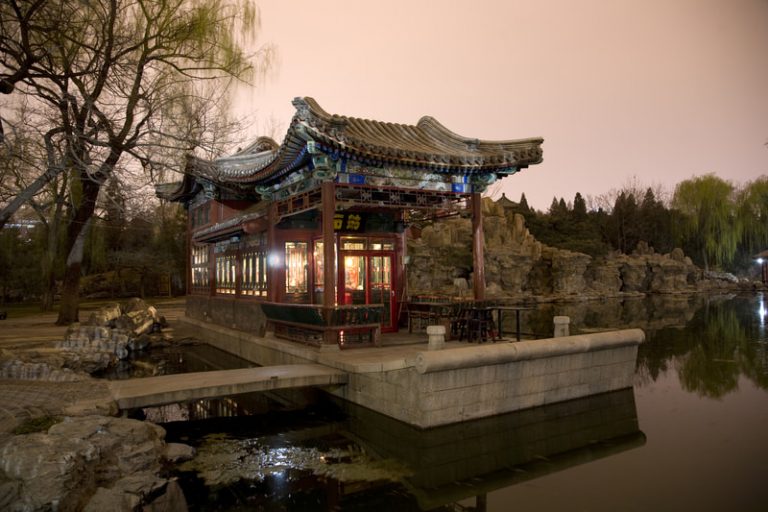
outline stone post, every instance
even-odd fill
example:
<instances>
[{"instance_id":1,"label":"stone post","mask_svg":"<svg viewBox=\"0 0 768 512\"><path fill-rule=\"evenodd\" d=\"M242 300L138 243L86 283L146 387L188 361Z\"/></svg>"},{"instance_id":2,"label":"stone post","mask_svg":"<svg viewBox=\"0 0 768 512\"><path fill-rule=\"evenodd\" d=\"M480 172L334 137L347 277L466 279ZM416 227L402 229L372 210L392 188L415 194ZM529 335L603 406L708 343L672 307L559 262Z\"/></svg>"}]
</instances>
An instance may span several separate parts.
<instances>
[{"instance_id":1,"label":"stone post","mask_svg":"<svg viewBox=\"0 0 768 512\"><path fill-rule=\"evenodd\" d=\"M445 339L446 327L442 325L429 325L426 330L429 338L428 345L428 350L440 350L444 348L445 343Z\"/></svg>"},{"instance_id":2,"label":"stone post","mask_svg":"<svg viewBox=\"0 0 768 512\"><path fill-rule=\"evenodd\" d=\"M562 337L569 336L569 330L570 318L567 316L553 316L554 330L554 337Z\"/></svg>"}]
</instances>

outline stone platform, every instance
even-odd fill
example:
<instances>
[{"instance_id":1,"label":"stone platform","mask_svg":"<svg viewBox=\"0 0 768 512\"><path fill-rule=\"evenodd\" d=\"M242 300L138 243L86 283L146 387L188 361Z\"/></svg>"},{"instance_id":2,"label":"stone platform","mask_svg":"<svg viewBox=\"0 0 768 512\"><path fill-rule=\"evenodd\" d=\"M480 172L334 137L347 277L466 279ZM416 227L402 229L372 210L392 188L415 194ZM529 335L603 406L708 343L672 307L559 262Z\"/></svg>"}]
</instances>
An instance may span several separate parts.
<instances>
[{"instance_id":1,"label":"stone platform","mask_svg":"<svg viewBox=\"0 0 768 512\"><path fill-rule=\"evenodd\" d=\"M269 333L262 337L188 317L179 318L183 329L193 333L196 337L221 349L263 366L312 363L347 372L347 384L330 391L334 396L366 407L419 428L426 428L455 423L631 387L633 382L638 346L645 338L643 330L635 329L546 339L476 345L452 341L445 343L440 350L429 350L427 336L412 338L415 342L407 344L385 343L380 347L340 350L324 350L276 338Z\"/></svg>"}]
</instances>

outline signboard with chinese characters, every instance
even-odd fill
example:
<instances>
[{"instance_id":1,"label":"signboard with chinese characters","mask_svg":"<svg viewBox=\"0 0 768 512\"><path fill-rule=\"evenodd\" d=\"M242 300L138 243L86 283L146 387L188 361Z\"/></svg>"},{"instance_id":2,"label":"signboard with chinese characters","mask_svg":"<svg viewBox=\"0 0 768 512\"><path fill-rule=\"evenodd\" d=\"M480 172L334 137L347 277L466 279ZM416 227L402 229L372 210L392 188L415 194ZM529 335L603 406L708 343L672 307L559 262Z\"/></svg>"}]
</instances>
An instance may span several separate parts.
<instances>
[{"instance_id":1,"label":"signboard with chinese characters","mask_svg":"<svg viewBox=\"0 0 768 512\"><path fill-rule=\"evenodd\" d=\"M334 215L334 231L359 232L365 232L365 225L366 215L358 212L339 212Z\"/></svg>"}]
</instances>

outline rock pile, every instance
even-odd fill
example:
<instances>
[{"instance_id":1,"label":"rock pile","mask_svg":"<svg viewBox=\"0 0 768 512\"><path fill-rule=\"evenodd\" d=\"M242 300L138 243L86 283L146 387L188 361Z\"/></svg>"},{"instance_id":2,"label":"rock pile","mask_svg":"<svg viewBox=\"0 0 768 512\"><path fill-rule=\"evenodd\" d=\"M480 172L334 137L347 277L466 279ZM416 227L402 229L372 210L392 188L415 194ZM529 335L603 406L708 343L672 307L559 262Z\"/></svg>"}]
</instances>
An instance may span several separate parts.
<instances>
[{"instance_id":1,"label":"rock pile","mask_svg":"<svg viewBox=\"0 0 768 512\"><path fill-rule=\"evenodd\" d=\"M682 293L730 289L752 285L740 281L730 274L706 273L694 265L680 248L668 254L658 254L643 241L631 255L614 253L602 258L593 258L588 255L547 246L536 240L526 227L524 217L519 214L507 214L500 203L483 199L483 220L486 285L486 296L520 299L563 299L636 296L658 293ZM409 263L407 270L409 295L439 294L457 297L469 294L472 272L471 219L452 218L424 227L420 238L408 240Z\"/></svg>"},{"instance_id":2,"label":"rock pile","mask_svg":"<svg viewBox=\"0 0 768 512\"><path fill-rule=\"evenodd\" d=\"M164 440L165 431L157 425L135 420L102 416L86 416L66 419L43 432L13 436L0 445L0 510L16 511L69 510L100 511L135 511L142 505L149 505L144 510L186 511L184 497L176 483L160 476L163 461L175 462L191 458L195 450L184 445L166 444ZM163 508L151 508L162 501Z\"/></svg>"},{"instance_id":3,"label":"rock pile","mask_svg":"<svg viewBox=\"0 0 768 512\"><path fill-rule=\"evenodd\" d=\"M6 350L0 353L0 379L31 380L41 380L55 382L69 382L82 380L84 377L71 369L55 366L47 362L31 362L23 361L11 356Z\"/></svg>"},{"instance_id":4,"label":"rock pile","mask_svg":"<svg viewBox=\"0 0 768 512\"><path fill-rule=\"evenodd\" d=\"M129 356L131 352L146 349L149 345L169 342L170 337L161 331L168 324L153 306L149 306L140 299L132 299L123 305L113 304L101 308L92 314L84 324L75 323L68 329L65 339L56 343L53 349L38 349L10 351L0 351L0 378L31 380L66 381L81 380L96 372L104 370Z\"/></svg>"}]
</instances>

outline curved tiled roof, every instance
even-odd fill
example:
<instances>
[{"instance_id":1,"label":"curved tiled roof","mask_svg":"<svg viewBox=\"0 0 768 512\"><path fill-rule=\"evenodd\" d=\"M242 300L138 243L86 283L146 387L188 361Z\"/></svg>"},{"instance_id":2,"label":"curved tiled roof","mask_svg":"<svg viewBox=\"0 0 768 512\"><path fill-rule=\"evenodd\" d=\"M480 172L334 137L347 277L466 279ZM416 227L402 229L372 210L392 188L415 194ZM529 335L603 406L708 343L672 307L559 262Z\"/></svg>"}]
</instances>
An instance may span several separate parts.
<instances>
[{"instance_id":1,"label":"curved tiled roof","mask_svg":"<svg viewBox=\"0 0 768 512\"><path fill-rule=\"evenodd\" d=\"M314 140L326 143L335 150L348 155L362 157L380 163L427 168L440 172L461 171L469 173L488 172L504 168L521 167L542 162L541 137L518 140L490 141L464 137L449 130L432 117L422 117L416 125L404 125L328 114L314 99L307 97L293 100L298 112L293 120L306 125Z\"/></svg>"},{"instance_id":2,"label":"curved tiled roof","mask_svg":"<svg viewBox=\"0 0 768 512\"><path fill-rule=\"evenodd\" d=\"M416 125L404 125L329 114L312 97L294 98L296 112L283 142L280 146L271 139L261 137L252 145L234 155L210 161L190 156L186 172L222 185L229 184L239 188L244 186L269 185L305 164L309 158L307 142L312 141L318 149L336 158L342 156L372 165L387 165L447 173L474 174L502 174L542 162L541 138L499 141L482 140L464 137L449 130L432 117L422 117Z\"/></svg>"}]
</instances>

